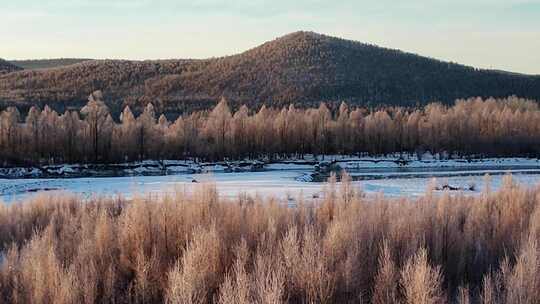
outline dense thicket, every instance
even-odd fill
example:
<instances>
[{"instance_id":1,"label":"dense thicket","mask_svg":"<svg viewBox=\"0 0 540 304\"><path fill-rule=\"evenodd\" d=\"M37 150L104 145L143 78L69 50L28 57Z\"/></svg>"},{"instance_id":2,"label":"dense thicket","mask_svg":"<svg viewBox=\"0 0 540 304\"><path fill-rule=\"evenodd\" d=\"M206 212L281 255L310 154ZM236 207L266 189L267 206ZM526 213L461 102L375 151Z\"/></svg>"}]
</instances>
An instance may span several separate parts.
<instances>
[{"instance_id":1,"label":"dense thicket","mask_svg":"<svg viewBox=\"0 0 540 304\"><path fill-rule=\"evenodd\" d=\"M55 69L21 71L0 76L0 107L9 105L28 108L33 105L48 105L61 113L66 109L80 109L85 103L87 95L98 89L102 90L113 113L118 114L126 104L139 113L147 103L152 102L160 112L177 115L186 111L208 109L223 97L227 98L235 109L244 104L257 108L264 104L271 107L281 107L295 102L297 107L316 106L322 101L331 102L347 101L350 105L425 105L429 102L438 101L448 104L459 98L480 97L504 97L512 95L540 100L540 76L523 75L494 71L480 70L457 64L440 61L403 52L307 32L298 32L280 38L238 55L202 60L133 61L111 60L90 61Z\"/></svg>"},{"instance_id":2,"label":"dense thicket","mask_svg":"<svg viewBox=\"0 0 540 304\"><path fill-rule=\"evenodd\" d=\"M461 100L451 107L435 103L422 109L388 108L371 111L361 108L350 108L344 103L334 111L330 111L323 102L318 108L296 109L293 105L280 109L262 108L254 112L244 106L232 113L224 99L212 111L196 112L171 122L162 114L158 119L153 104L149 104L137 118L127 106L120 115L120 122L114 122L99 90L90 96L88 103L80 112L69 111L60 115L48 107L41 110L33 106L23 120L16 108L10 108L0 113L0 159L5 164L30 163L97 162L132 161L146 159L178 159L197 158L211 160L257 158L302 157L306 154L340 154L351 155L365 153L375 155L396 152L418 153L425 151L449 154L495 156L537 156L540 151L540 110L536 102L510 97L506 99L478 99Z\"/></svg>"},{"instance_id":3,"label":"dense thicket","mask_svg":"<svg viewBox=\"0 0 540 304\"><path fill-rule=\"evenodd\" d=\"M0 209L0 302L5 303L215 303L230 304L265 303L374 303L441 304L446 303L531 304L540 302L540 189L523 189L506 177L501 191L472 197L427 194L415 200L364 197L350 184L346 175L339 187L331 181L321 201L300 203L297 208L290 208L275 201L243 197L230 201L218 199L214 186L204 184L191 196L182 191L164 198L140 197L132 200L91 198L85 201L70 195L44 196Z\"/></svg>"}]
</instances>

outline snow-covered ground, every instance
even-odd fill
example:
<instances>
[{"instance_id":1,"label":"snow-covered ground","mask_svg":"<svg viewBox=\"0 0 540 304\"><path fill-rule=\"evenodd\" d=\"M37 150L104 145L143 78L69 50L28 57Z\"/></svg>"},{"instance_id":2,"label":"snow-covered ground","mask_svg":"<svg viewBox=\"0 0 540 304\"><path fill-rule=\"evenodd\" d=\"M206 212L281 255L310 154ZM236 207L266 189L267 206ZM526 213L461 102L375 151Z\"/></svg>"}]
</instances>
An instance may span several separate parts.
<instances>
[{"instance_id":1,"label":"snow-covered ground","mask_svg":"<svg viewBox=\"0 0 540 304\"><path fill-rule=\"evenodd\" d=\"M41 192L67 191L85 196L96 195L121 195L128 198L138 194L148 194L161 195L165 193L173 193L177 191L190 192L205 182L212 182L216 184L219 194L224 197L235 197L241 194L246 194L254 196L273 197L289 202L302 197L308 199L320 197L326 183L304 181L302 178L313 171L297 169L295 170L274 170L262 172L238 172L232 173L216 172L209 174L181 174L161 176L96 177L90 178L49 179L0 179L0 199L7 203L19 201ZM454 187L467 188L474 183L476 191L466 191L462 193L474 195L481 192L486 187L484 173L490 173L490 187L494 190L499 189L505 172L511 172L515 181L521 185L533 186L540 182L540 169L522 169L518 167L510 169L495 169L491 168L484 170L480 169L468 170L462 169L414 170L409 168L404 171L388 170L379 169L374 171L350 172L357 179L362 179L353 182L353 186L367 194L382 193L387 196L414 196L423 195L433 182L433 177L437 175L436 186L449 185Z\"/></svg>"},{"instance_id":2,"label":"snow-covered ground","mask_svg":"<svg viewBox=\"0 0 540 304\"><path fill-rule=\"evenodd\" d=\"M0 167L0 178L37 178L125 176L148 175L171 175L210 172L216 173L233 172L251 172L277 170L313 170L330 165L334 168L341 168L349 170L356 170L423 169L445 168L450 169L485 169L540 168L540 160L535 158L498 158L476 159L450 158L426 154L419 158L415 155L405 154L396 154L382 157L366 157L335 155L317 156L307 155L302 159L294 158L290 159L270 160L265 159L259 160L227 161L213 163L203 162L196 162L192 160L174 160L154 161L150 160L138 162L103 165L81 164L49 165L37 167Z\"/></svg>"}]
</instances>

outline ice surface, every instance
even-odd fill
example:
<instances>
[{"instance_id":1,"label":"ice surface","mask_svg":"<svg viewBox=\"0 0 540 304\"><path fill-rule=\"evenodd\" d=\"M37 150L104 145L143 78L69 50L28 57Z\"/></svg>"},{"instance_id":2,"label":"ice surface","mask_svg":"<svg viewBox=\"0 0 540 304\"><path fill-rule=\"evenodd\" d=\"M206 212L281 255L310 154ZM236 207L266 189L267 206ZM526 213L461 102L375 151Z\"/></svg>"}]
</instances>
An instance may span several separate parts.
<instances>
[{"instance_id":1,"label":"ice surface","mask_svg":"<svg viewBox=\"0 0 540 304\"><path fill-rule=\"evenodd\" d=\"M485 186L483 175L487 173L491 175L491 189L496 190L501 184L504 173L512 173L515 181L526 186L532 186L540 182L540 163L538 159L519 158L465 159L447 159L438 155L423 155L420 160L415 155L396 154L385 157L364 157L335 155L317 156L307 155L302 159L293 158L276 161L260 160L261 161L247 160L239 162L199 163L190 160L182 161L167 160L163 161L145 161L136 163L112 165L113 170L120 170L125 175L136 175L117 177L54 178L34 178L26 179L21 177L38 177L45 171L55 176L70 176L74 173L84 172L100 176L99 168L86 165L69 165L47 166L40 168L0 168L0 174L14 179L0 179L0 199L7 203L18 201L41 192L68 191L84 196L97 195L121 195L128 198L138 194L148 194L161 195L178 191L190 192L198 185L204 182L212 182L216 184L219 194L225 197L235 197L241 194L276 198L289 201L302 197L307 199L320 198L326 183L312 182L316 165L332 162L347 170L354 178L353 186L368 195L382 193L387 196L414 196L423 195L435 176L437 186L446 185L468 189L473 183L475 191L464 191L466 195L479 194ZM245 172L253 169L265 170L261 172Z\"/></svg>"},{"instance_id":2,"label":"ice surface","mask_svg":"<svg viewBox=\"0 0 540 304\"><path fill-rule=\"evenodd\" d=\"M304 177L313 171L307 170L271 170L273 171L232 173L217 172L210 174L182 174L162 176L141 176L57 179L0 179L0 200L9 203L21 200L44 191L67 191L84 196L97 195L121 195L128 198L138 194L146 194L161 195L178 191L187 192L193 191L195 187L205 182L215 183L219 194L224 197L236 197L241 194L265 197L273 197L286 201L296 200L301 197L308 199L320 197L326 183L306 181ZM368 195L382 193L386 196L414 196L423 195L433 179L433 175L440 174L436 181L438 185L446 184L454 186L465 187L475 183L475 191L464 191L463 194L472 195L480 193L485 187L485 179L482 175L487 172L491 173L491 189L495 190L500 187L505 172L512 172L514 180L521 185L530 186L535 185L540 182L540 174L535 170L524 169L500 170L459 170L459 176L445 176L441 172L407 171L417 177L401 177L394 172L373 172L351 173L355 175L364 175L364 180L356 181L352 183L355 188L362 191ZM455 173L457 171L448 170L443 172Z\"/></svg>"}]
</instances>

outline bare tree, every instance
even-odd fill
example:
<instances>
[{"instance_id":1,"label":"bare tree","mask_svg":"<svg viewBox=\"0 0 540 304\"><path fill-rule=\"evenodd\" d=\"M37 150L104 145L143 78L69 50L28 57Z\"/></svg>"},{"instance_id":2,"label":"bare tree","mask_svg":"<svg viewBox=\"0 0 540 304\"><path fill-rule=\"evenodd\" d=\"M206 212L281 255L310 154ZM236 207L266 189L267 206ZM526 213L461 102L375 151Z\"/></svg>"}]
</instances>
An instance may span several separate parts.
<instances>
[{"instance_id":1,"label":"bare tree","mask_svg":"<svg viewBox=\"0 0 540 304\"><path fill-rule=\"evenodd\" d=\"M225 156L226 150L228 143L228 139L230 131L230 124L232 117L229 107L225 98L222 98L215 108L211 111L206 122L205 127L205 133L210 141L210 142L215 148L215 152L217 157L221 158Z\"/></svg>"},{"instance_id":2,"label":"bare tree","mask_svg":"<svg viewBox=\"0 0 540 304\"><path fill-rule=\"evenodd\" d=\"M100 139L104 131L104 126L109 116L109 112L108 108L103 101L103 96L101 91L95 91L89 96L87 105L82 108L81 112L84 116L85 121L88 123L88 133L90 138L91 148L93 152L93 158L96 163L99 159L99 149Z\"/></svg>"}]
</instances>

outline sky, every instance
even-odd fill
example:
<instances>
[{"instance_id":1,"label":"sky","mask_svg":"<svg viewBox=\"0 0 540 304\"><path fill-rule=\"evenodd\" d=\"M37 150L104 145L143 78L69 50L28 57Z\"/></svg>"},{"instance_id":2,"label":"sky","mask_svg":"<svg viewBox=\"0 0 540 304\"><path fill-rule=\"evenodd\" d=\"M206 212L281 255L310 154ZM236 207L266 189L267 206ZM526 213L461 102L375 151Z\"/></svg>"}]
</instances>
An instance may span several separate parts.
<instances>
[{"instance_id":1,"label":"sky","mask_svg":"<svg viewBox=\"0 0 540 304\"><path fill-rule=\"evenodd\" d=\"M77 58L124 59L208 58L238 53L288 33L300 30L306 30L406 51L443 60L461 63L481 68L497 69L530 74L540 74L540 0L456 0L452 1L430 0L237 0L48 0L0 0L0 58L19 59L73 57Z\"/></svg>"}]
</instances>

